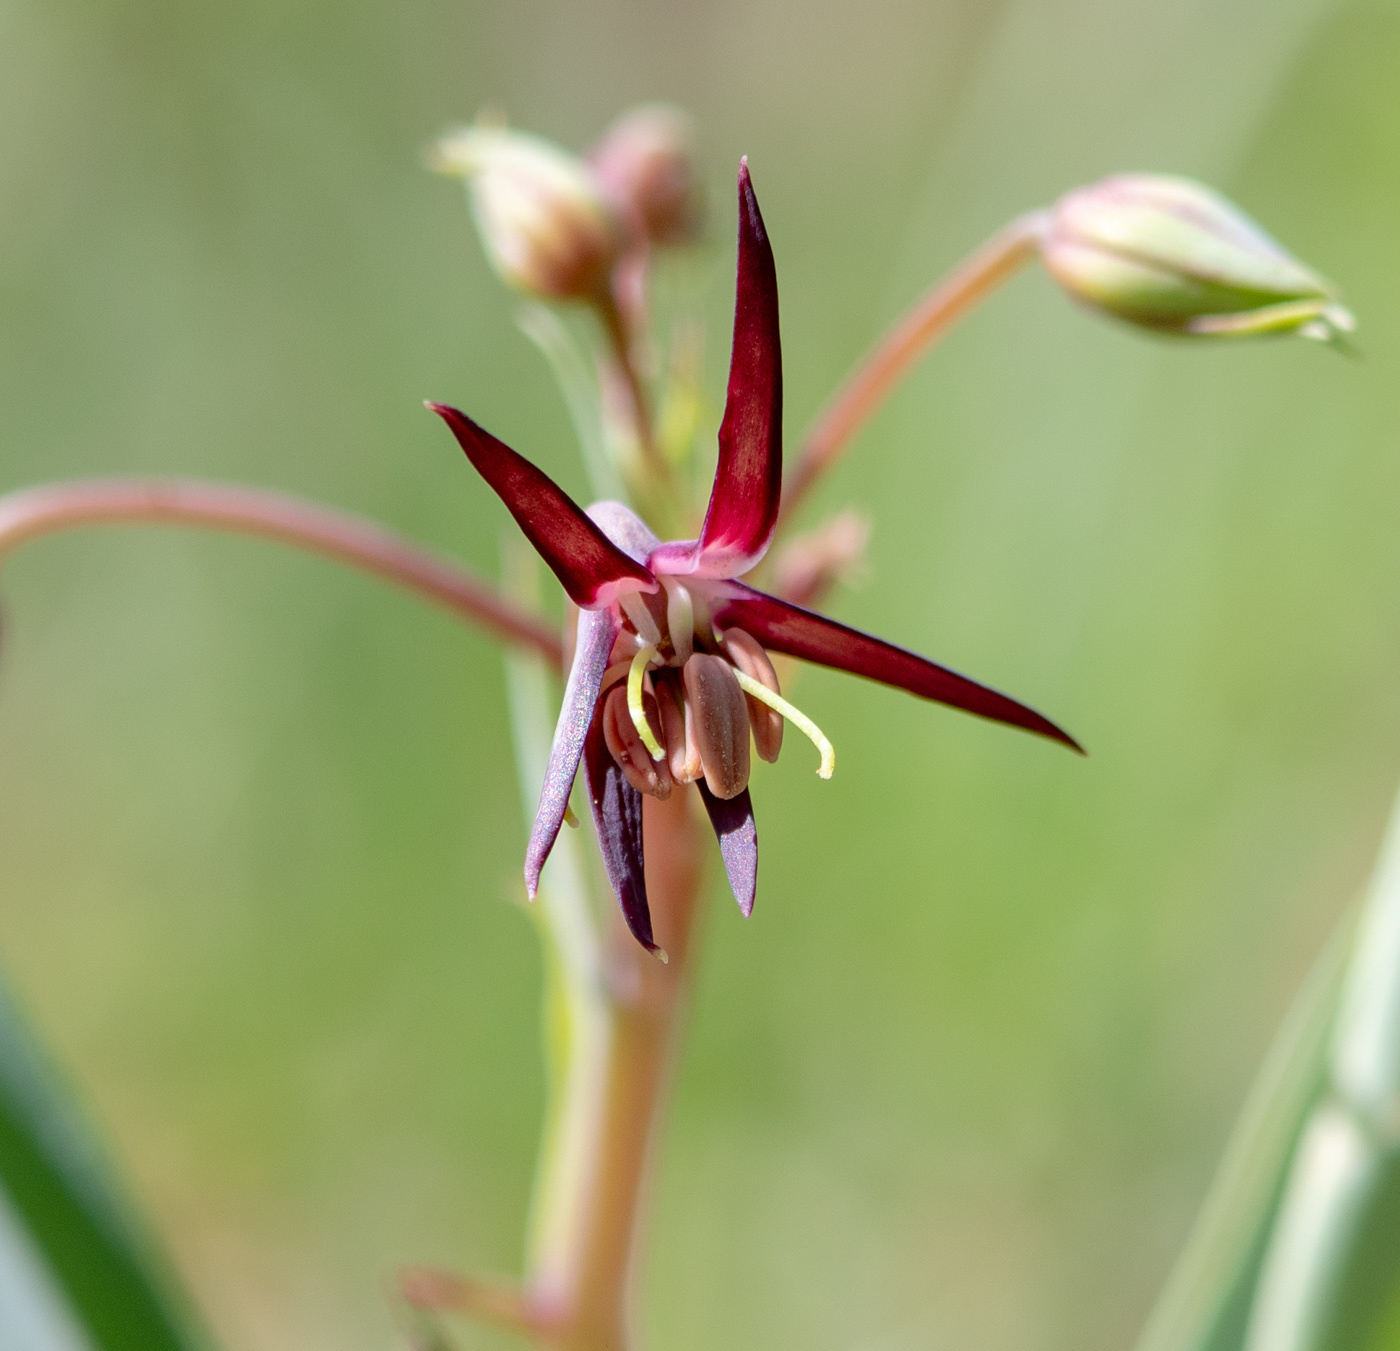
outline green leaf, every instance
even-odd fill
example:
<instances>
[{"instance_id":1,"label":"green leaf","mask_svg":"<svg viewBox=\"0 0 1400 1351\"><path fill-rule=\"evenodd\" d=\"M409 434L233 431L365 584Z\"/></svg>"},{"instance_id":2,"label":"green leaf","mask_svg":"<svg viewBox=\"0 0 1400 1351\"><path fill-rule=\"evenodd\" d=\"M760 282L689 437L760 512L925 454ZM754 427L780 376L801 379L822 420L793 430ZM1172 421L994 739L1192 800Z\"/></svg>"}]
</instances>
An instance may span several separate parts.
<instances>
[{"instance_id":1,"label":"green leaf","mask_svg":"<svg viewBox=\"0 0 1400 1351\"><path fill-rule=\"evenodd\" d=\"M1314 1109L1295 1155L1252 1310L1247 1351L1354 1351L1384 1346L1394 1327L1396 1299L1400 1293L1400 805L1374 874L1348 972L1329 1063L1329 1093Z\"/></svg>"},{"instance_id":2,"label":"green leaf","mask_svg":"<svg viewBox=\"0 0 1400 1351\"><path fill-rule=\"evenodd\" d=\"M1400 1346L1400 803L1369 887L1353 942L1343 932L1334 937L1283 1029L1254 1090L1194 1234L1141 1340L1138 1351L1393 1351Z\"/></svg>"},{"instance_id":3,"label":"green leaf","mask_svg":"<svg viewBox=\"0 0 1400 1351\"><path fill-rule=\"evenodd\" d=\"M142 1228L119 1193L97 1143L6 990L0 984L0 1297L8 1290L21 1304L5 1303L0 1342L38 1351L194 1351L210 1343L195 1335Z\"/></svg>"},{"instance_id":4,"label":"green leaf","mask_svg":"<svg viewBox=\"0 0 1400 1351\"><path fill-rule=\"evenodd\" d=\"M1336 1019L1354 924L1349 916L1331 939L1289 1011L1244 1106L1192 1234L1149 1319L1136 1351L1240 1351L1244 1344L1259 1279L1297 1143L1325 1082L1330 1036Z\"/></svg>"}]
</instances>

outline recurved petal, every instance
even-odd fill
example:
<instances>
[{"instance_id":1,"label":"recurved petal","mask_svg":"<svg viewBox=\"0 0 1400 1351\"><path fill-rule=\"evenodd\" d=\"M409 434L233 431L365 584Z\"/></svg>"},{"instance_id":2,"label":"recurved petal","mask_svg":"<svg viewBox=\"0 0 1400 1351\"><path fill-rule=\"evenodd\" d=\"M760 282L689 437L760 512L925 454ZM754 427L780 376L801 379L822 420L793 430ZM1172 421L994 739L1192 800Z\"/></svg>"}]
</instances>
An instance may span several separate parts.
<instances>
[{"instance_id":1,"label":"recurved petal","mask_svg":"<svg viewBox=\"0 0 1400 1351\"><path fill-rule=\"evenodd\" d=\"M593 719L585 742L584 763L591 807L604 866L630 932L649 952L658 950L653 938L644 873L642 794L630 786L606 747L600 718Z\"/></svg>"},{"instance_id":2,"label":"recurved petal","mask_svg":"<svg viewBox=\"0 0 1400 1351\"><path fill-rule=\"evenodd\" d=\"M575 776L594 713L608 659L619 626L609 611L581 610L575 652L552 745L541 796L527 849L525 871L528 894L532 900L536 895L540 874L561 828Z\"/></svg>"},{"instance_id":3,"label":"recurved petal","mask_svg":"<svg viewBox=\"0 0 1400 1351\"><path fill-rule=\"evenodd\" d=\"M699 541L663 546L651 562L658 570L712 577L737 577L761 560L773 535L781 496L782 373L776 271L771 247L744 159L739 170L739 240L734 327L726 407L719 435L719 456L711 497Z\"/></svg>"},{"instance_id":4,"label":"recurved petal","mask_svg":"<svg viewBox=\"0 0 1400 1351\"><path fill-rule=\"evenodd\" d=\"M733 894L745 918L751 915L755 899L758 859L756 824L749 791L745 789L734 797L726 800L717 798L701 779L697 784L717 837L727 877Z\"/></svg>"},{"instance_id":5,"label":"recurved petal","mask_svg":"<svg viewBox=\"0 0 1400 1351\"><path fill-rule=\"evenodd\" d=\"M968 712L1045 736L1083 754L1083 749L1071 736L1035 711L998 692L909 651L731 580L712 590L714 619L719 626L738 625L767 649L865 677Z\"/></svg>"},{"instance_id":6,"label":"recurved petal","mask_svg":"<svg viewBox=\"0 0 1400 1351\"><path fill-rule=\"evenodd\" d=\"M471 462L506 505L535 549L555 574L572 600L583 609L598 609L610 604L628 590L655 591L658 583L648 569L615 545L598 525L543 472L454 407L430 402L426 406L443 417Z\"/></svg>"}]
</instances>

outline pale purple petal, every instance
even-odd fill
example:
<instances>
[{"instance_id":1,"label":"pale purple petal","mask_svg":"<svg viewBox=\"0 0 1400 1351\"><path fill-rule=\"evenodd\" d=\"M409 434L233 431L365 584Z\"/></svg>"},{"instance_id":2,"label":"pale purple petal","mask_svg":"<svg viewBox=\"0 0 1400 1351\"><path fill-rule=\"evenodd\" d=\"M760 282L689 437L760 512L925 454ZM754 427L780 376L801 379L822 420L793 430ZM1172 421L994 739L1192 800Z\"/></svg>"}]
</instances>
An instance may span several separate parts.
<instances>
[{"instance_id":1,"label":"pale purple petal","mask_svg":"<svg viewBox=\"0 0 1400 1351\"><path fill-rule=\"evenodd\" d=\"M696 782L716 835L728 881L735 899L745 919L751 915L756 893L758 854L756 824L748 788L729 800L716 798L702 779Z\"/></svg>"},{"instance_id":2,"label":"pale purple petal","mask_svg":"<svg viewBox=\"0 0 1400 1351\"><path fill-rule=\"evenodd\" d=\"M1045 736L1084 753L1072 737L1040 714L1005 695L906 650L733 581L725 581L708 590L717 626L739 626L770 650L865 677L968 712Z\"/></svg>"},{"instance_id":3,"label":"pale purple petal","mask_svg":"<svg viewBox=\"0 0 1400 1351\"><path fill-rule=\"evenodd\" d=\"M540 874L561 828L575 776L598 699L601 682L619 626L611 611L581 610L579 616L577 643L552 744L541 796L527 849L525 872L528 894L532 900L537 892Z\"/></svg>"},{"instance_id":4,"label":"pale purple petal","mask_svg":"<svg viewBox=\"0 0 1400 1351\"><path fill-rule=\"evenodd\" d=\"M585 770L594 822L605 869L630 932L649 951L657 951L652 931L645 881L643 842L643 796L630 786L606 747L599 719L595 719L588 733L585 750Z\"/></svg>"},{"instance_id":5,"label":"pale purple petal","mask_svg":"<svg viewBox=\"0 0 1400 1351\"><path fill-rule=\"evenodd\" d=\"M594 503L586 509L586 514L603 532L611 543L636 562L644 564L647 557L660 546L660 541L648 526L633 510L622 503L610 500L604 500Z\"/></svg>"}]
</instances>

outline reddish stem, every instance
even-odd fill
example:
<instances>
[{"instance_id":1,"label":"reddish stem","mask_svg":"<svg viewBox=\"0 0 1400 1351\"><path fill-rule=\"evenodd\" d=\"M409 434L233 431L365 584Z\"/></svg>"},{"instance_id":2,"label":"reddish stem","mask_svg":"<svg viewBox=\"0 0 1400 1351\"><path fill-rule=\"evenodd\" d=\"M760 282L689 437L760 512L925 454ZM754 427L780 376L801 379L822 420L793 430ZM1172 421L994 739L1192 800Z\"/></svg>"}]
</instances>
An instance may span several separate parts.
<instances>
[{"instance_id":1,"label":"reddish stem","mask_svg":"<svg viewBox=\"0 0 1400 1351\"><path fill-rule=\"evenodd\" d=\"M450 561L365 518L274 492L196 480L123 478L74 480L38 486L0 497L0 558L31 539L72 528L112 524L151 524L200 527L268 538L313 552L360 569L420 595L477 624L505 641L534 649L557 668L562 664L561 642L553 626L500 596L495 589Z\"/></svg>"},{"instance_id":2,"label":"reddish stem","mask_svg":"<svg viewBox=\"0 0 1400 1351\"><path fill-rule=\"evenodd\" d=\"M598 315L606 334L608 348L626 391L642 461L653 481L650 486L652 496L669 489L672 479L671 470L658 447L652 422L650 403L635 357L633 328L616 296L609 292L597 303Z\"/></svg>"},{"instance_id":3,"label":"reddish stem","mask_svg":"<svg viewBox=\"0 0 1400 1351\"><path fill-rule=\"evenodd\" d=\"M1034 257L1044 222L1044 212L1033 212L1014 220L934 286L863 361L823 409L801 446L795 466L786 481L781 516L788 517L818 479L840 456L863 425L923 353L972 308Z\"/></svg>"},{"instance_id":4,"label":"reddish stem","mask_svg":"<svg viewBox=\"0 0 1400 1351\"><path fill-rule=\"evenodd\" d=\"M588 1176L583 1181L589 1192L583 1233L563 1269L531 1272L526 1301L554 1324L535 1334L542 1343L562 1351L632 1351L641 1344L635 1316L640 1293L640 1262L650 1179L669 1095L672 1060L677 1048L688 986L694 927L704 879L705 837L708 830L694 793L679 786L665 802L649 797L643 803L647 885L656 937L670 957L665 965L642 949L629 932L616 906L610 906L607 940L612 1031Z\"/></svg>"},{"instance_id":5,"label":"reddish stem","mask_svg":"<svg viewBox=\"0 0 1400 1351\"><path fill-rule=\"evenodd\" d=\"M544 1338L551 1334L552 1326L547 1318L533 1308L518 1282L464 1277L435 1268L415 1266L398 1273L398 1293L413 1308L434 1313L450 1313L531 1337Z\"/></svg>"}]
</instances>

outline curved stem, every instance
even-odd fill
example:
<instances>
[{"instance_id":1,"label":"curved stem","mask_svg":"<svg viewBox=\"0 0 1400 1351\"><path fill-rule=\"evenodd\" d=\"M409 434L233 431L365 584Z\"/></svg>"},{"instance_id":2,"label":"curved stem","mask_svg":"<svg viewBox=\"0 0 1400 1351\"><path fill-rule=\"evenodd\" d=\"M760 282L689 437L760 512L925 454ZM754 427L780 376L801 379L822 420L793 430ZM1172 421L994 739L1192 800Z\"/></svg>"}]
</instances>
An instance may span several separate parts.
<instances>
[{"instance_id":1,"label":"curved stem","mask_svg":"<svg viewBox=\"0 0 1400 1351\"><path fill-rule=\"evenodd\" d=\"M651 1171L670 1095L671 1071L688 990L695 922L704 876L704 831L692 793L682 790L661 801L647 796L643 803L647 883L656 935L671 959L664 965L642 949L628 931L616 906L610 906L607 944L611 1026L610 1049L603 1072L588 1175L581 1180L587 1192L575 1245L561 1269L535 1269L528 1286L535 1307L558 1318L549 1343L563 1351L629 1351L639 1345L636 1311L643 1230L647 1216Z\"/></svg>"},{"instance_id":2,"label":"curved stem","mask_svg":"<svg viewBox=\"0 0 1400 1351\"><path fill-rule=\"evenodd\" d=\"M961 318L1035 256L1046 215L1038 210L1015 219L937 283L897 324L856 369L823 409L801 445L794 469L788 477L782 503L782 517L789 516L820 476L838 459L858 431L919 358Z\"/></svg>"},{"instance_id":3,"label":"curved stem","mask_svg":"<svg viewBox=\"0 0 1400 1351\"><path fill-rule=\"evenodd\" d=\"M625 387L630 405L642 463L652 480L651 489L653 495L663 494L673 486L671 469L661 454L654 432L649 399L634 357L632 335L621 306L613 295L609 294L597 303L597 310L608 340L611 355Z\"/></svg>"},{"instance_id":4,"label":"curved stem","mask_svg":"<svg viewBox=\"0 0 1400 1351\"><path fill-rule=\"evenodd\" d=\"M495 589L446 559L365 518L274 492L196 480L163 478L74 479L17 491L0 498L0 559L21 545L40 536L81 527L113 524L153 524L207 528L268 538L345 563L423 596L508 642L533 649L558 668L563 661L560 640L550 624L500 596Z\"/></svg>"},{"instance_id":5,"label":"curved stem","mask_svg":"<svg viewBox=\"0 0 1400 1351\"><path fill-rule=\"evenodd\" d=\"M398 1293L411 1308L436 1313L452 1313L526 1336L541 1337L548 1335L550 1326L534 1312L518 1284L514 1282L465 1277L432 1267L413 1267L400 1272L397 1281Z\"/></svg>"}]
</instances>

